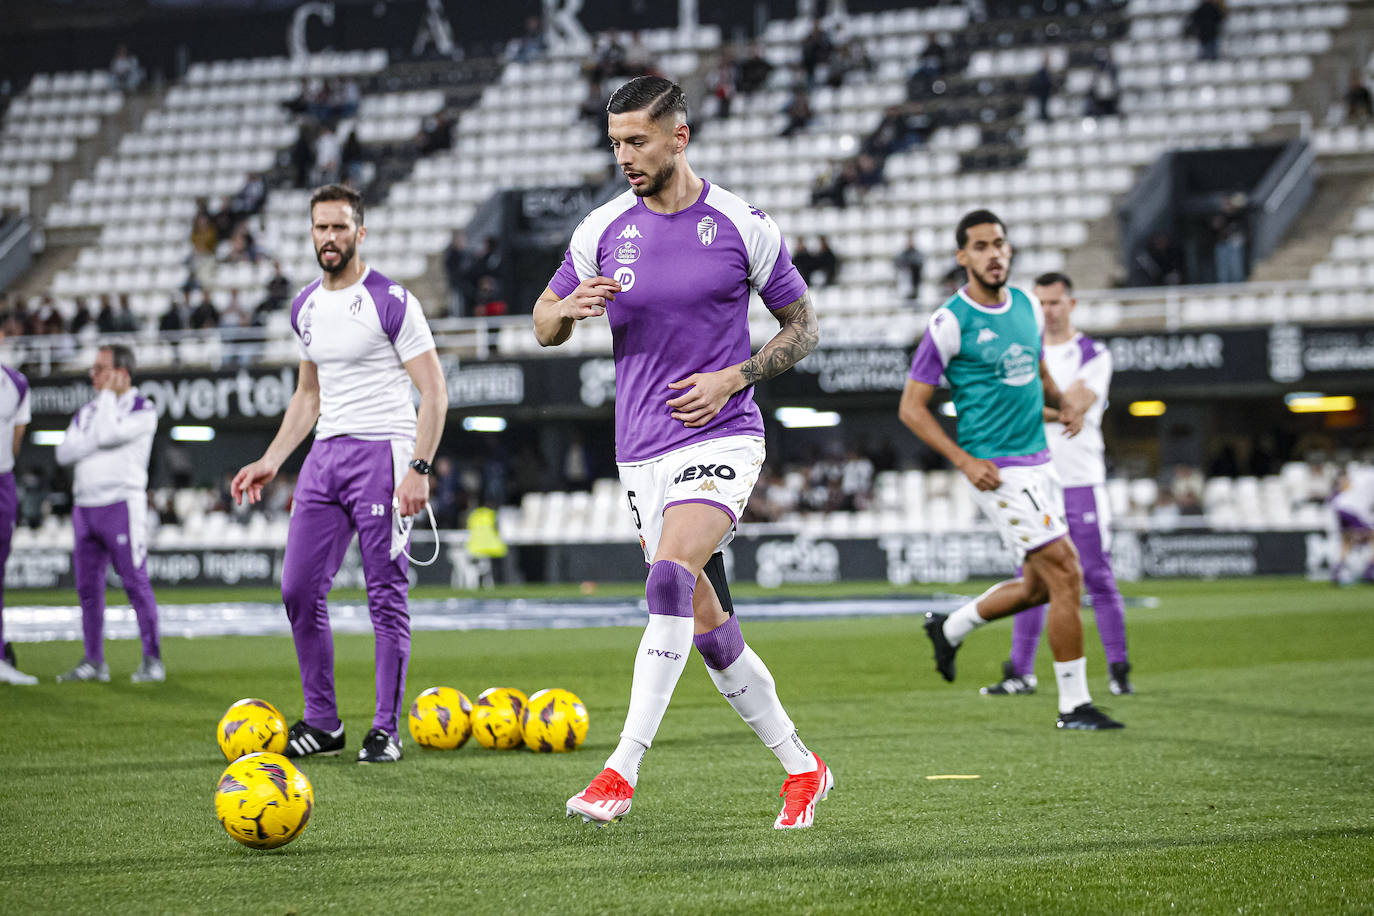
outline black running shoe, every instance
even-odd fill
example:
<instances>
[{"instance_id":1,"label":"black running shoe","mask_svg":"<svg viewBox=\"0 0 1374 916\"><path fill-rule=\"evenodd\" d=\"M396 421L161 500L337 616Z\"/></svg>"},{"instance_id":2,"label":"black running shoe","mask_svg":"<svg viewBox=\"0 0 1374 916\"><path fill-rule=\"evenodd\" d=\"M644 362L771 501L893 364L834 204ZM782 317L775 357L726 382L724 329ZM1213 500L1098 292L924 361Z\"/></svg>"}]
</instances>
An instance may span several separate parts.
<instances>
[{"instance_id":1,"label":"black running shoe","mask_svg":"<svg viewBox=\"0 0 1374 916\"><path fill-rule=\"evenodd\" d=\"M383 729L374 727L367 734L357 758L357 763L382 763L399 761L402 756L400 739L392 735Z\"/></svg>"},{"instance_id":2,"label":"black running shoe","mask_svg":"<svg viewBox=\"0 0 1374 916\"><path fill-rule=\"evenodd\" d=\"M926 612L924 626L927 634L933 644L936 668L947 682L955 681L956 670L954 660L958 647L948 641L943 632L943 627L948 615L931 612Z\"/></svg>"},{"instance_id":3,"label":"black running shoe","mask_svg":"<svg viewBox=\"0 0 1374 916\"><path fill-rule=\"evenodd\" d=\"M3 660L10 665L17 668L17 662L12 642L6 641L3 646Z\"/></svg>"},{"instance_id":4,"label":"black running shoe","mask_svg":"<svg viewBox=\"0 0 1374 916\"><path fill-rule=\"evenodd\" d=\"M1012 661L1008 660L1003 662L1003 679L998 683L980 688L980 694L997 696L1006 695L1025 695L1034 694L1038 683L1036 677L1032 674L1023 677L1016 675Z\"/></svg>"},{"instance_id":5,"label":"black running shoe","mask_svg":"<svg viewBox=\"0 0 1374 916\"><path fill-rule=\"evenodd\" d=\"M1135 692L1129 677L1131 666L1129 662L1114 662L1109 664L1109 687L1112 695L1131 695Z\"/></svg>"},{"instance_id":6,"label":"black running shoe","mask_svg":"<svg viewBox=\"0 0 1374 916\"><path fill-rule=\"evenodd\" d=\"M343 750L346 744L344 727L341 723L337 730L333 732L311 727L302 720L291 726L284 755L289 758L297 758L309 756L336 756Z\"/></svg>"},{"instance_id":7,"label":"black running shoe","mask_svg":"<svg viewBox=\"0 0 1374 916\"><path fill-rule=\"evenodd\" d=\"M1099 730L1120 729L1125 727L1123 723L1118 722L1108 717L1091 703L1084 703L1068 713L1060 713L1056 725L1058 729Z\"/></svg>"}]
</instances>

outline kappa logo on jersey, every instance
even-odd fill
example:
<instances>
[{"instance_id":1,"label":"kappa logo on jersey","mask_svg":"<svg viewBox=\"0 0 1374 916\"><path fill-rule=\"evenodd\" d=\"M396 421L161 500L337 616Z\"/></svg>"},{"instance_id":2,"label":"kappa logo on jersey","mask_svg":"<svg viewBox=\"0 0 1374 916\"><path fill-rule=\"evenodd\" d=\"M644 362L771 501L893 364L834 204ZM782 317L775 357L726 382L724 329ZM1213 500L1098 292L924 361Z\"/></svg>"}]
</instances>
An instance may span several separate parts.
<instances>
[{"instance_id":1,"label":"kappa logo on jersey","mask_svg":"<svg viewBox=\"0 0 1374 916\"><path fill-rule=\"evenodd\" d=\"M626 242L617 248L613 256L618 263L625 264L629 264L633 263L639 259L641 252L639 247L630 242Z\"/></svg>"},{"instance_id":2,"label":"kappa logo on jersey","mask_svg":"<svg viewBox=\"0 0 1374 916\"><path fill-rule=\"evenodd\" d=\"M990 328L985 328L980 330L976 341L979 345L998 338L997 333Z\"/></svg>"},{"instance_id":3,"label":"kappa logo on jersey","mask_svg":"<svg viewBox=\"0 0 1374 916\"><path fill-rule=\"evenodd\" d=\"M623 228L617 239L639 239L643 238L642 234L636 224L629 224Z\"/></svg>"},{"instance_id":4,"label":"kappa logo on jersey","mask_svg":"<svg viewBox=\"0 0 1374 916\"><path fill-rule=\"evenodd\" d=\"M628 267L621 267L615 271L613 278L621 287L620 293L628 292L634 287L637 278L634 271Z\"/></svg>"},{"instance_id":5,"label":"kappa logo on jersey","mask_svg":"<svg viewBox=\"0 0 1374 916\"><path fill-rule=\"evenodd\" d=\"M685 470L675 478L672 483L679 483L696 479L703 479L715 477L725 480L733 480L737 476L735 471L731 466L712 464L706 465L698 464Z\"/></svg>"},{"instance_id":6,"label":"kappa logo on jersey","mask_svg":"<svg viewBox=\"0 0 1374 916\"><path fill-rule=\"evenodd\" d=\"M701 219L697 225L697 232L700 240L704 246L710 246L716 237L718 228L714 218L707 216Z\"/></svg>"}]
</instances>

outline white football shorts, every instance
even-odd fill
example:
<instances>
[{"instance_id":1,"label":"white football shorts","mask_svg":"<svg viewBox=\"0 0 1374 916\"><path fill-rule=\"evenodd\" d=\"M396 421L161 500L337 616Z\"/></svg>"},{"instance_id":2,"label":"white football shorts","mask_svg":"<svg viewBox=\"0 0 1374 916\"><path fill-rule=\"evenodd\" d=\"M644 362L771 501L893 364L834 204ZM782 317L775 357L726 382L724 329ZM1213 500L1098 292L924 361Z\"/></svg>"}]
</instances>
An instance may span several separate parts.
<instances>
[{"instance_id":1,"label":"white football shorts","mask_svg":"<svg viewBox=\"0 0 1374 916\"><path fill-rule=\"evenodd\" d=\"M632 463L618 463L621 481L626 491L629 511L638 530L646 564L652 562L661 536L663 515L667 507L682 503L699 502L717 506L737 524L761 471L765 455L764 439L752 436L728 436L707 440L682 447L654 458ZM716 549L722 548L733 540L736 528L733 524Z\"/></svg>"},{"instance_id":2,"label":"white football shorts","mask_svg":"<svg viewBox=\"0 0 1374 916\"><path fill-rule=\"evenodd\" d=\"M999 468L1001 484L996 490L986 491L973 488L978 506L993 523L1005 544L1020 564L1026 555L1067 534L1062 485L1053 465L1049 462L1038 465ZM966 486L973 486L965 477Z\"/></svg>"}]
</instances>

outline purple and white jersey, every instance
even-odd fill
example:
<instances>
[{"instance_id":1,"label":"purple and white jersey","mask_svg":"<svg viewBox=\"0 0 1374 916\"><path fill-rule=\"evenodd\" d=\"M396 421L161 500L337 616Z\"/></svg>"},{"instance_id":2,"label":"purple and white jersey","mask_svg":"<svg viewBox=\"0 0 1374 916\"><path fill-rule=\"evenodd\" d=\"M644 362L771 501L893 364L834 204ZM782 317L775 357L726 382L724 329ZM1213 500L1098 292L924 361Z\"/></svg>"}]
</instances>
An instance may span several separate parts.
<instances>
[{"instance_id":1,"label":"purple and white jersey","mask_svg":"<svg viewBox=\"0 0 1374 916\"><path fill-rule=\"evenodd\" d=\"M1374 465L1352 464L1347 471L1347 486L1333 497L1330 504L1339 512L1344 512L1355 517L1369 527L1374 527Z\"/></svg>"},{"instance_id":2,"label":"purple and white jersey","mask_svg":"<svg viewBox=\"0 0 1374 916\"><path fill-rule=\"evenodd\" d=\"M763 436L763 424L750 387L734 394L707 426L692 429L673 419L667 401L684 393L667 387L696 373L721 370L751 357L748 311L751 290L757 291L767 309L777 310L798 300L807 287L792 263L779 229L764 212L725 190L704 181L701 197L685 210L670 214L655 213L630 190L591 212L575 230L563 263L548 286L559 297L567 297L582 280L600 275L613 278L623 287L605 313L612 331L616 381L616 461L642 461L704 439L737 435Z\"/></svg>"},{"instance_id":3,"label":"purple and white jersey","mask_svg":"<svg viewBox=\"0 0 1374 916\"><path fill-rule=\"evenodd\" d=\"M100 507L131 499L142 506L146 501L148 465L158 420L156 408L134 388L117 397L111 390L102 390L94 400L83 406L73 418L56 450L56 459L60 465L75 465L73 480L73 499L76 505L84 507Z\"/></svg>"},{"instance_id":4,"label":"purple and white jersey","mask_svg":"<svg viewBox=\"0 0 1374 916\"><path fill-rule=\"evenodd\" d=\"M12 447L14 430L17 426L27 425L31 420L29 385L25 376L17 370L6 366L0 366L0 399L0 474L13 472L15 457Z\"/></svg>"},{"instance_id":5,"label":"purple and white jersey","mask_svg":"<svg viewBox=\"0 0 1374 916\"><path fill-rule=\"evenodd\" d=\"M1054 465L1065 487L1092 486L1105 483L1106 478L1104 441L1101 426L1107 403L1113 368L1111 353L1105 345L1080 333L1076 333L1070 340L1060 344L1043 344L1043 357L1051 376L1062 393L1079 381L1097 397L1086 413L1081 433L1071 438L1066 436L1064 425L1058 421L1046 423L1045 430Z\"/></svg>"},{"instance_id":6,"label":"purple and white jersey","mask_svg":"<svg viewBox=\"0 0 1374 916\"><path fill-rule=\"evenodd\" d=\"M297 335L301 358L315 363L319 373L320 413L315 435L320 439L344 435L366 440L415 439L416 413L411 396L412 385L404 363L436 347L419 301L404 287L369 267L358 283L341 290L324 290L321 279L313 282L296 295L291 308L291 324Z\"/></svg>"}]
</instances>

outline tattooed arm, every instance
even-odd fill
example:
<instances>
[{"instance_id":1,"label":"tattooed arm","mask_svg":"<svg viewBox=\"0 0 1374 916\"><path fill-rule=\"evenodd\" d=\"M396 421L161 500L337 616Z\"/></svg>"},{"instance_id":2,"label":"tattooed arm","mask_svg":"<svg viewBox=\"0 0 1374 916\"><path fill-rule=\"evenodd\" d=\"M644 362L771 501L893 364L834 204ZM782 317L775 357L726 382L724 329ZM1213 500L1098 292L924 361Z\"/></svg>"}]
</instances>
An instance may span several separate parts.
<instances>
[{"instance_id":1,"label":"tattooed arm","mask_svg":"<svg viewBox=\"0 0 1374 916\"><path fill-rule=\"evenodd\" d=\"M757 382L775 377L790 368L815 349L819 340L817 318L808 293L803 293L801 297L773 313L780 325L780 331L762 347L758 353L743 363L713 372L696 373L687 378L670 384L670 388L687 391L666 403L673 410L672 417L690 427L705 426L721 409L733 394Z\"/></svg>"}]
</instances>

